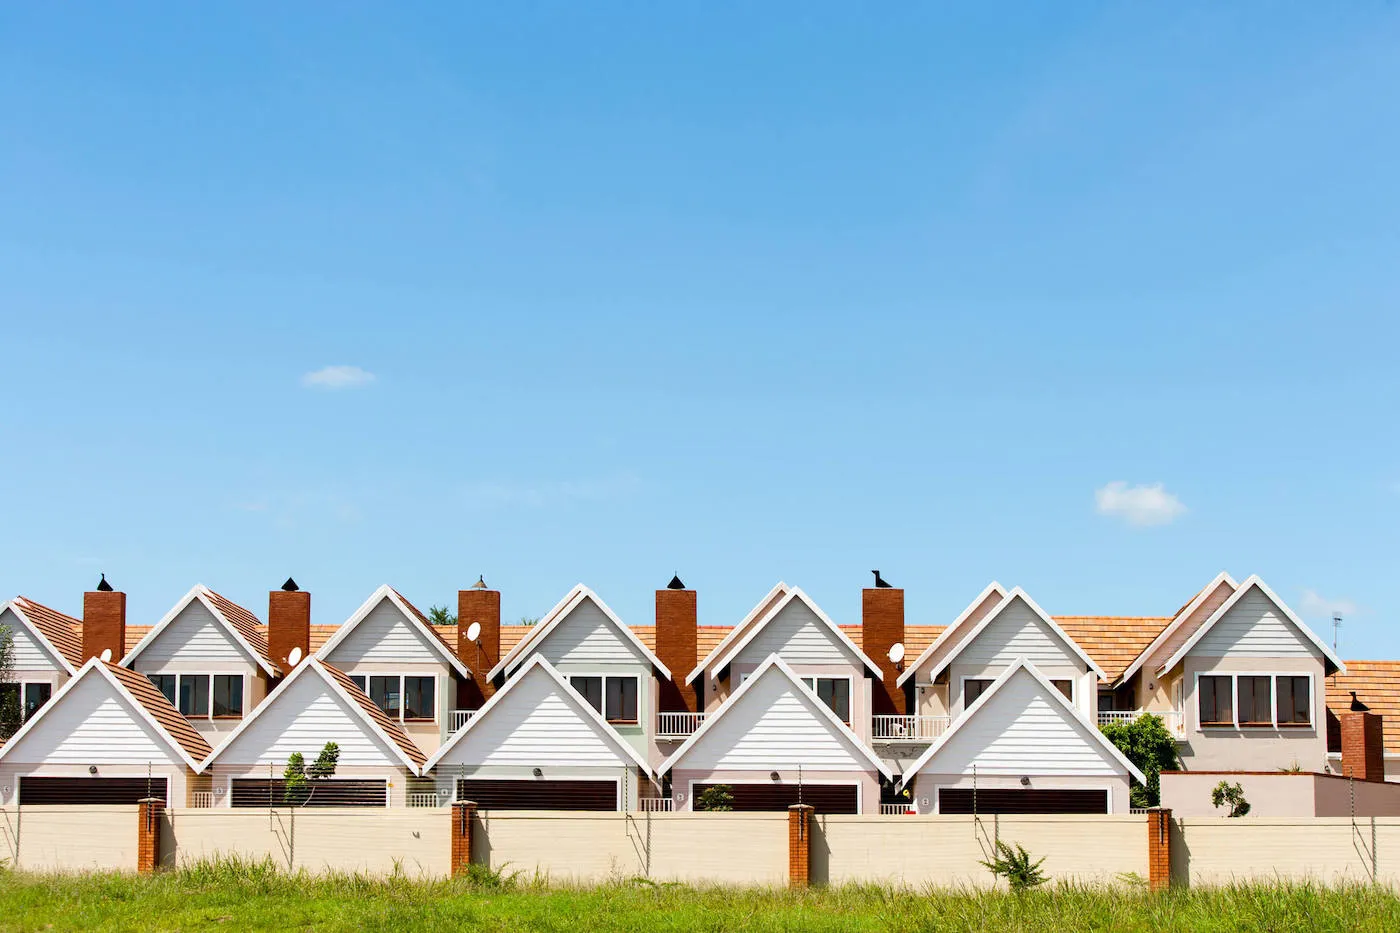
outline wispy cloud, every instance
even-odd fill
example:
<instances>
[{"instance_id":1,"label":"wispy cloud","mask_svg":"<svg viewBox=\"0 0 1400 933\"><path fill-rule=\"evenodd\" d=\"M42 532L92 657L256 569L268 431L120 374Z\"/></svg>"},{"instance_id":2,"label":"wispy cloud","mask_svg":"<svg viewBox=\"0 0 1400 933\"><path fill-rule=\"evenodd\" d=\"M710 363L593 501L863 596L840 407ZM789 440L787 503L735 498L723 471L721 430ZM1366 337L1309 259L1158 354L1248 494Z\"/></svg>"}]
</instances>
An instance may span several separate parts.
<instances>
[{"instance_id":1,"label":"wispy cloud","mask_svg":"<svg viewBox=\"0 0 1400 933\"><path fill-rule=\"evenodd\" d=\"M356 366L348 365L332 365L304 374L301 379L303 386L311 388L337 390L363 387L375 381L376 377L373 373Z\"/></svg>"},{"instance_id":2,"label":"wispy cloud","mask_svg":"<svg viewBox=\"0 0 1400 933\"><path fill-rule=\"evenodd\" d=\"M1355 615L1360 608L1354 601L1343 598L1326 599L1314 589L1304 589L1299 605L1302 615L1310 618L1329 619L1335 614L1346 616Z\"/></svg>"},{"instance_id":3,"label":"wispy cloud","mask_svg":"<svg viewBox=\"0 0 1400 933\"><path fill-rule=\"evenodd\" d=\"M627 495L639 488L640 482L635 474L623 473L613 476L590 479L530 481L482 481L469 483L460 488L462 499L469 508L484 509L515 508L545 508L568 502L609 500Z\"/></svg>"},{"instance_id":4,"label":"wispy cloud","mask_svg":"<svg viewBox=\"0 0 1400 933\"><path fill-rule=\"evenodd\" d=\"M1100 514L1120 518L1131 525L1143 527L1169 524L1187 511L1186 506L1174 495L1166 491L1162 483L1130 486L1124 481L1113 481L1095 491L1096 509Z\"/></svg>"}]
</instances>

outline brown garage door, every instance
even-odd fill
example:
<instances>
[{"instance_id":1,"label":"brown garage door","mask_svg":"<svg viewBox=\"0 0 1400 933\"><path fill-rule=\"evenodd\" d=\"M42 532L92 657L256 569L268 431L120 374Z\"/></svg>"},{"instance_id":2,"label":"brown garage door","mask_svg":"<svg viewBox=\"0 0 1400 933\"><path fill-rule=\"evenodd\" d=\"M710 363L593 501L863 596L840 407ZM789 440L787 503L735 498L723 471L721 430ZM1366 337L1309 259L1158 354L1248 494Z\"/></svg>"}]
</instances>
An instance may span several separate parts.
<instances>
[{"instance_id":1,"label":"brown garage door","mask_svg":"<svg viewBox=\"0 0 1400 933\"><path fill-rule=\"evenodd\" d=\"M614 811L618 810L618 785L616 781L563 780L487 780L457 779L457 799L475 801L481 810L539 810Z\"/></svg>"},{"instance_id":2,"label":"brown garage door","mask_svg":"<svg viewBox=\"0 0 1400 933\"><path fill-rule=\"evenodd\" d=\"M1033 814L1054 813L1077 814L1107 814L1107 789L985 789L976 791L975 809L978 814ZM945 814L970 814L974 812L974 792L970 789L940 788L938 792L938 812Z\"/></svg>"},{"instance_id":3,"label":"brown garage door","mask_svg":"<svg viewBox=\"0 0 1400 933\"><path fill-rule=\"evenodd\" d=\"M727 784L733 796L733 811L783 811L800 802L814 807L816 813L839 814L854 814L858 812L858 787L853 785L804 784L801 788L799 802L799 787L794 784L768 782L749 784ZM695 784L694 792L697 802L702 793L713 784Z\"/></svg>"},{"instance_id":4,"label":"brown garage door","mask_svg":"<svg viewBox=\"0 0 1400 933\"><path fill-rule=\"evenodd\" d=\"M19 804L24 805L91 805L134 804L145 798L151 797L167 800L167 778L48 777L20 776L19 781Z\"/></svg>"},{"instance_id":5,"label":"brown garage door","mask_svg":"<svg viewBox=\"0 0 1400 933\"><path fill-rule=\"evenodd\" d=\"M286 806L309 807L387 807L386 781L382 780L350 779L330 779L315 782L308 790L295 789L291 795L286 794L285 783L280 779L236 779L232 781L231 803L232 807L282 807Z\"/></svg>"}]
</instances>

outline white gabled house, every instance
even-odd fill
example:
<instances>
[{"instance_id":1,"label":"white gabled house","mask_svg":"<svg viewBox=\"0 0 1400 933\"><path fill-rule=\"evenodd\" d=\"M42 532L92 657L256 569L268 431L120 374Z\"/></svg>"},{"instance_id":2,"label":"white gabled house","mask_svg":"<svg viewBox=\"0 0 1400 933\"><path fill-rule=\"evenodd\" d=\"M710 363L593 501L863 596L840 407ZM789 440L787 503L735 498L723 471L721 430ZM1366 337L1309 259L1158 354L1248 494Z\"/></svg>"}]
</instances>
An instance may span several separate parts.
<instances>
[{"instance_id":1,"label":"white gabled house","mask_svg":"<svg viewBox=\"0 0 1400 933\"><path fill-rule=\"evenodd\" d=\"M8 690L15 691L25 719L32 717L84 663L79 621L21 596L0 605L0 627L8 628L11 633L13 647L12 682L0 685L0 697Z\"/></svg>"},{"instance_id":2,"label":"white gabled house","mask_svg":"<svg viewBox=\"0 0 1400 933\"><path fill-rule=\"evenodd\" d=\"M365 694L348 675L315 657L299 665L209 756L204 768L216 806L251 807L283 806L285 802L283 775L291 755L299 752L307 763L314 761L328 741L339 747L339 762L335 774L318 789L309 804L317 806L405 806L410 785L421 774L426 758L397 722Z\"/></svg>"},{"instance_id":3,"label":"white gabled house","mask_svg":"<svg viewBox=\"0 0 1400 933\"><path fill-rule=\"evenodd\" d=\"M260 703L282 671L270 660L266 636L259 619L248 610L202 585L194 586L123 658L120 665L146 675L176 708L211 742L232 731L246 714Z\"/></svg>"},{"instance_id":4,"label":"white gabled house","mask_svg":"<svg viewBox=\"0 0 1400 933\"><path fill-rule=\"evenodd\" d=\"M614 730L591 703L585 700L541 654L532 654L497 693L428 760L425 770L433 771L440 799L472 800L483 810L518 809L559 810L636 810L640 797L655 797L656 784L652 769L641 753Z\"/></svg>"},{"instance_id":5,"label":"white gabled house","mask_svg":"<svg viewBox=\"0 0 1400 933\"><path fill-rule=\"evenodd\" d=\"M668 778L675 810L699 810L695 799L711 787L723 784L731 790L734 810L782 810L801 801L827 813L878 813L881 778L892 780L892 772L844 722L802 681L798 671L774 654L744 679L742 683L661 766L659 772Z\"/></svg>"},{"instance_id":6,"label":"white gabled house","mask_svg":"<svg viewBox=\"0 0 1400 933\"><path fill-rule=\"evenodd\" d=\"M933 745L902 774L900 787L911 787L914 806L921 813L1128 813L1130 778L1145 783L1145 777L1053 683L1023 656L1012 661Z\"/></svg>"},{"instance_id":7,"label":"white gabled house","mask_svg":"<svg viewBox=\"0 0 1400 933\"><path fill-rule=\"evenodd\" d=\"M452 729L460 683L472 679L471 671L419 610L392 587L381 585L319 649L315 656L348 675L426 754L436 750Z\"/></svg>"},{"instance_id":8,"label":"white gabled house","mask_svg":"<svg viewBox=\"0 0 1400 933\"><path fill-rule=\"evenodd\" d=\"M5 803L61 805L130 804L147 797L161 798L173 806L190 806L204 760L211 751L207 741L184 719L146 677L129 670L92 658L0 748L0 793Z\"/></svg>"}]
</instances>

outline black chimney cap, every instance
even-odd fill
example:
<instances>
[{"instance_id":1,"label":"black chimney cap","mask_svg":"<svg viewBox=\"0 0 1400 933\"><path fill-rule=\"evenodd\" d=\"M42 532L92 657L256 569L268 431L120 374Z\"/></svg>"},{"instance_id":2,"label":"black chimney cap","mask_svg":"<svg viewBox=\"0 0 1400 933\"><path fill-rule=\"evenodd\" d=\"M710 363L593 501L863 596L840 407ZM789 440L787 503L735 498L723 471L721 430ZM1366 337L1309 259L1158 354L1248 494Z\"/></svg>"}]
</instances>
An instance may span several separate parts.
<instances>
[{"instance_id":1,"label":"black chimney cap","mask_svg":"<svg viewBox=\"0 0 1400 933\"><path fill-rule=\"evenodd\" d=\"M488 585L484 583L484 575L479 575L479 579L476 583L471 585L470 589L483 590L488 589Z\"/></svg>"},{"instance_id":2,"label":"black chimney cap","mask_svg":"<svg viewBox=\"0 0 1400 933\"><path fill-rule=\"evenodd\" d=\"M295 592L299 590L299 588L293 578L289 577L282 586L281 589L288 592Z\"/></svg>"},{"instance_id":3,"label":"black chimney cap","mask_svg":"<svg viewBox=\"0 0 1400 933\"><path fill-rule=\"evenodd\" d=\"M113 587L105 579L105 573L101 574L101 578L96 588L96 591L101 592L113 592Z\"/></svg>"},{"instance_id":4,"label":"black chimney cap","mask_svg":"<svg viewBox=\"0 0 1400 933\"><path fill-rule=\"evenodd\" d=\"M677 574L672 577L671 581L667 584L667 589L678 590L684 590L686 587Z\"/></svg>"},{"instance_id":5,"label":"black chimney cap","mask_svg":"<svg viewBox=\"0 0 1400 933\"><path fill-rule=\"evenodd\" d=\"M875 578L875 588L891 588L891 585L881 577L879 570L873 570L872 572Z\"/></svg>"}]
</instances>

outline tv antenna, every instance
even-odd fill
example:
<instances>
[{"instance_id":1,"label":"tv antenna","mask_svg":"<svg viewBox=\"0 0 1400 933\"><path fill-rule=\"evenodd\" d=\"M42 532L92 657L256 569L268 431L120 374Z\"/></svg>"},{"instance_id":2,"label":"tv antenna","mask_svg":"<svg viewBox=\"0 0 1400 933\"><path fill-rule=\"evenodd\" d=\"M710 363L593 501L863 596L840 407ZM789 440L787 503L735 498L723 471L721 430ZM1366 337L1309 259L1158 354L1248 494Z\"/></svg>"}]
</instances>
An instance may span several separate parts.
<instances>
[{"instance_id":1,"label":"tv antenna","mask_svg":"<svg viewBox=\"0 0 1400 933\"><path fill-rule=\"evenodd\" d=\"M1343 615L1339 612L1334 612L1332 616L1333 634L1333 644L1334 654L1338 649L1338 640L1339 630L1343 621Z\"/></svg>"}]
</instances>

